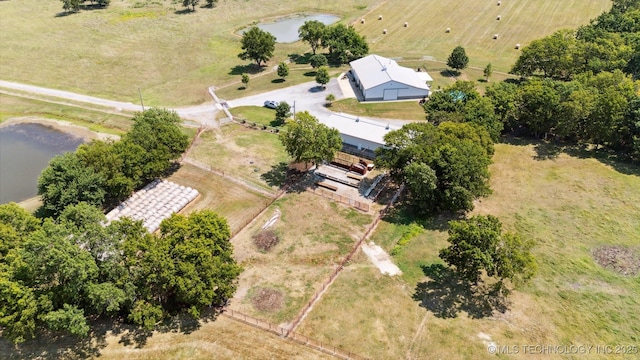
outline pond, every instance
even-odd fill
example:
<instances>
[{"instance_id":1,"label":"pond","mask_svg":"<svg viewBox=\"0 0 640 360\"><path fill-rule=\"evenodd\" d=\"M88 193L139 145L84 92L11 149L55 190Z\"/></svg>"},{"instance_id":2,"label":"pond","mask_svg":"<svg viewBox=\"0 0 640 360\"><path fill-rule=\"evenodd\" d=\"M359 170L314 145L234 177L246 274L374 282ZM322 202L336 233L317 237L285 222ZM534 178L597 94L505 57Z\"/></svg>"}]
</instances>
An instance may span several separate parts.
<instances>
[{"instance_id":1,"label":"pond","mask_svg":"<svg viewBox=\"0 0 640 360\"><path fill-rule=\"evenodd\" d=\"M19 202L37 195L37 181L41 172L53 157L68 151L74 151L83 141L82 139L40 124L30 123L21 123L0 128L0 204L14 201Z\"/></svg>"},{"instance_id":2,"label":"pond","mask_svg":"<svg viewBox=\"0 0 640 360\"><path fill-rule=\"evenodd\" d=\"M292 43L299 40L298 33L298 29L307 21L316 20L328 25L335 23L340 19L338 16L327 14L315 14L317 15L312 15L289 17L280 19L274 22L257 24L256 26L262 30L270 33L276 37L276 42L281 43ZM250 28L245 28L237 33L241 35Z\"/></svg>"}]
</instances>

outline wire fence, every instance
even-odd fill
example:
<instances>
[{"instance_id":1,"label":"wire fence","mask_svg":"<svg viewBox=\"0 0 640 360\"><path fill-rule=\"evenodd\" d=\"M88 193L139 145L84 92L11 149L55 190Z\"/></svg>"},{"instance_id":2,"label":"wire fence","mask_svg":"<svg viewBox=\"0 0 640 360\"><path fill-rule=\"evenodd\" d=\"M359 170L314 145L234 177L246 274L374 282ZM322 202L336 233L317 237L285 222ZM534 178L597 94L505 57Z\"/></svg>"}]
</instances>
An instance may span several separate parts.
<instances>
[{"instance_id":1,"label":"wire fence","mask_svg":"<svg viewBox=\"0 0 640 360\"><path fill-rule=\"evenodd\" d=\"M379 212L374 220L363 235L353 247L347 255L337 266L327 280L323 282L320 289L315 293L313 297L298 314L291 324L290 330L294 332L298 325L318 299L330 285L342 270L353 257L362 244L370 235L384 215L393 204L404 189L404 184L399 188L385 208Z\"/></svg>"},{"instance_id":2,"label":"wire fence","mask_svg":"<svg viewBox=\"0 0 640 360\"><path fill-rule=\"evenodd\" d=\"M337 357L342 359L367 360L369 359L367 358L324 342L313 339L300 333L292 332L285 328L250 316L234 310L229 309L225 309L222 314L228 317L263 330L271 332L284 338L312 348Z\"/></svg>"},{"instance_id":3,"label":"wire fence","mask_svg":"<svg viewBox=\"0 0 640 360\"><path fill-rule=\"evenodd\" d=\"M310 187L306 189L308 191L329 199L351 206L357 208L357 209L368 213L370 209L370 205L364 202L356 200L352 198L338 194L329 190L320 187L314 188Z\"/></svg>"}]
</instances>

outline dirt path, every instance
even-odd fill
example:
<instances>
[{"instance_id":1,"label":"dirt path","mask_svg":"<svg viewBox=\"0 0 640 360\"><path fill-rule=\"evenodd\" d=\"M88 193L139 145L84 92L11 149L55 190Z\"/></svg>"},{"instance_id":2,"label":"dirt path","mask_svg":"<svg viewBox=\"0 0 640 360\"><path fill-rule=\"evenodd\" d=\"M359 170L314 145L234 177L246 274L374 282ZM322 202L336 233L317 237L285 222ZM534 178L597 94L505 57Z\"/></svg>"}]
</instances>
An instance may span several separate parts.
<instances>
[{"instance_id":1,"label":"dirt path","mask_svg":"<svg viewBox=\"0 0 640 360\"><path fill-rule=\"evenodd\" d=\"M142 106L138 104L110 100L66 91L0 80L0 92L6 93L15 96L20 96L70 106L83 107L81 105L65 103L58 100L52 100L51 98L96 105L107 109L97 109L88 107L87 109L97 111L101 111L109 113L138 112L142 110ZM208 127L219 127L215 117L219 109L214 103L210 102L199 105L189 107L175 108L170 109L175 111L183 118L194 121L203 126Z\"/></svg>"}]
</instances>

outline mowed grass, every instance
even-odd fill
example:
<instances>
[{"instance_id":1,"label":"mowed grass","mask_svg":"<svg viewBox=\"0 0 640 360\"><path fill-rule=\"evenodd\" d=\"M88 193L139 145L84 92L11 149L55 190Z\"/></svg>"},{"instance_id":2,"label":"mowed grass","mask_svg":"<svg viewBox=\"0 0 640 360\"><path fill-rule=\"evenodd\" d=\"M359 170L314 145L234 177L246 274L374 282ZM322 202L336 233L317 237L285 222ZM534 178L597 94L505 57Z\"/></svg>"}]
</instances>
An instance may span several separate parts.
<instances>
[{"instance_id":1,"label":"mowed grass","mask_svg":"<svg viewBox=\"0 0 640 360\"><path fill-rule=\"evenodd\" d=\"M239 289L231 302L231 308L255 317L277 324L291 322L303 307L322 286L339 263L363 234L373 219L371 215L362 213L305 191L300 193L290 193L275 202L272 206L240 233L232 239L235 256L244 269L239 282ZM272 288L284 295L284 300L280 307L262 311L255 307L252 298L258 288ZM278 233L279 242L267 252L260 252L253 241L253 236L259 233L264 225L278 212L282 215L269 229Z\"/></svg>"},{"instance_id":2,"label":"mowed grass","mask_svg":"<svg viewBox=\"0 0 640 360\"><path fill-rule=\"evenodd\" d=\"M351 98L349 99L344 99L333 102L330 108L332 111L348 113L349 114L370 117L386 118L410 120L425 120L425 113L423 108L418 104L418 100L390 102L364 103L359 102L355 99Z\"/></svg>"},{"instance_id":3,"label":"mowed grass","mask_svg":"<svg viewBox=\"0 0 640 360\"><path fill-rule=\"evenodd\" d=\"M220 129L214 129L203 132L190 152L189 157L215 170L223 172L227 175L242 179L270 191L274 191L283 185L286 163L289 158L280 142L277 134L269 132L247 128L235 123L223 125Z\"/></svg>"},{"instance_id":4,"label":"mowed grass","mask_svg":"<svg viewBox=\"0 0 640 360\"><path fill-rule=\"evenodd\" d=\"M168 359L182 360L213 359L288 359L311 360L334 359L334 357L298 343L284 339L276 335L220 315L215 321L201 323L199 328L189 333L170 331L156 331L140 346L126 338L132 334L125 329L119 334L108 333L90 346L74 352L67 349L78 348L78 338L73 338L53 340L43 339L28 342L20 347L20 353L4 339L0 340L0 349L5 359L77 359L96 358L108 360L145 360Z\"/></svg>"},{"instance_id":5,"label":"mowed grass","mask_svg":"<svg viewBox=\"0 0 640 360\"><path fill-rule=\"evenodd\" d=\"M381 275L362 254L343 272L300 327L301 332L375 359L423 358L473 359L494 358L486 349L490 340L499 345L518 346L522 354L522 345L637 345L640 341L640 276L626 277L605 269L594 262L590 251L604 245L619 245L639 249L640 240L640 168L618 163L608 165L593 158L576 157L562 153L555 159L536 160L538 155L533 144L497 144L491 169L493 194L477 204L473 214L492 214L500 218L506 231L515 231L535 241L534 254L538 262L538 274L530 283L515 290L510 298L507 312L485 317L474 302L480 299L468 297L446 282L438 283L425 276L422 267L442 263L438 256L439 249L447 246L446 219L438 218L426 223L424 232L413 238L392 260L404 271L402 277L392 278ZM401 236L409 230L404 217L405 221L383 221L371 239L389 252ZM418 285L431 289L427 295L418 292ZM606 358L593 350L590 358ZM367 329L367 336L362 336L362 329Z\"/></svg>"},{"instance_id":6,"label":"mowed grass","mask_svg":"<svg viewBox=\"0 0 640 360\"><path fill-rule=\"evenodd\" d=\"M119 115L69 106L4 94L0 94L0 123L11 118L28 116L48 118L49 119L67 121L82 126L86 127L93 131L116 134L121 134L128 130L132 123L132 116L126 115Z\"/></svg>"},{"instance_id":7,"label":"mowed grass","mask_svg":"<svg viewBox=\"0 0 640 360\"><path fill-rule=\"evenodd\" d=\"M249 123L255 123L259 125L274 126L275 124L275 110L266 107L250 106L242 106L229 109L229 110L234 117L241 119L245 119Z\"/></svg>"},{"instance_id":8,"label":"mowed grass","mask_svg":"<svg viewBox=\"0 0 640 360\"><path fill-rule=\"evenodd\" d=\"M185 208L182 212L187 213L196 210L208 209L216 212L226 218L233 234L237 232L263 209L269 199L262 194L253 191L212 173L189 164L183 164L178 171L166 179L175 182L181 185L187 186L197 189L201 195L196 200Z\"/></svg>"},{"instance_id":9,"label":"mowed grass","mask_svg":"<svg viewBox=\"0 0 640 360\"><path fill-rule=\"evenodd\" d=\"M519 43L524 47L533 40L551 34L558 29L577 28L611 7L611 0L569 0L565 1L549 0L504 0L499 7L496 0L467 1L463 0L435 0L427 2L416 0L412 1L388 1L365 17L365 23L355 22L354 27L368 39L372 53L377 53L384 56L420 59L424 56L431 56L444 62L458 44L464 47L470 59L470 66L485 68L487 63L492 62L495 71L507 72L520 54L514 47ZM493 39L493 34L498 34L498 39ZM448 28L452 29L450 33L444 32ZM387 29L388 33L383 35L383 29ZM499 14L502 20L495 20ZM383 20L378 20L379 15L383 16ZM404 22L408 22L408 27L404 27Z\"/></svg>"},{"instance_id":10,"label":"mowed grass","mask_svg":"<svg viewBox=\"0 0 640 360\"><path fill-rule=\"evenodd\" d=\"M57 16L62 10L62 3L57 1L45 2L35 0L7 1L0 3L0 79L62 89L117 100L139 103L138 89L140 89L146 106L175 106L201 103L208 99L207 88L212 85L219 86L240 80L240 73L254 71L249 62L236 57L241 52L240 37L235 32L255 22L300 13L329 13L338 15L345 21L351 21L381 0L329 0L325 1L299 0L221 1L212 9L197 7L194 13L179 13L183 8L181 4L170 1L140 2L132 0L113 2L105 9L87 10L64 16ZM290 54L303 54L309 47L301 42L291 44L277 44L274 56L264 69L269 70L279 62L288 59ZM287 86L286 82L278 85Z\"/></svg>"}]
</instances>

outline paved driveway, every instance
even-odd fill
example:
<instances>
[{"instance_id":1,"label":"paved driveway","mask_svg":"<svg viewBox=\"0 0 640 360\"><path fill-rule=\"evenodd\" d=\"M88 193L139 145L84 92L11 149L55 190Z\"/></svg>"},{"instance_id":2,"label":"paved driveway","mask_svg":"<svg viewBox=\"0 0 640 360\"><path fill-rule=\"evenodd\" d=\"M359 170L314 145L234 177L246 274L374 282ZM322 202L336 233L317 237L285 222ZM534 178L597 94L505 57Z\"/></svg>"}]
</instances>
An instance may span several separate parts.
<instances>
[{"instance_id":1,"label":"paved driveway","mask_svg":"<svg viewBox=\"0 0 640 360\"><path fill-rule=\"evenodd\" d=\"M255 95L227 101L228 106L232 108L242 106L263 106L266 100L285 101L293 108L295 103L295 112L307 111L317 118L329 116L332 112L324 106L326 96L331 93L336 97L336 100L344 98L343 94L336 78L332 78L324 90L315 82L309 82L281 89L271 91Z\"/></svg>"}]
</instances>

